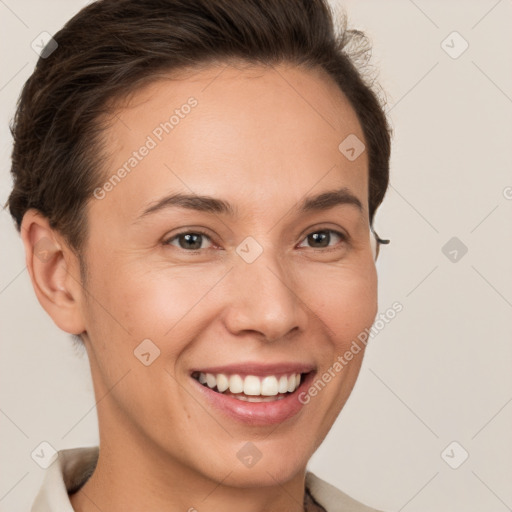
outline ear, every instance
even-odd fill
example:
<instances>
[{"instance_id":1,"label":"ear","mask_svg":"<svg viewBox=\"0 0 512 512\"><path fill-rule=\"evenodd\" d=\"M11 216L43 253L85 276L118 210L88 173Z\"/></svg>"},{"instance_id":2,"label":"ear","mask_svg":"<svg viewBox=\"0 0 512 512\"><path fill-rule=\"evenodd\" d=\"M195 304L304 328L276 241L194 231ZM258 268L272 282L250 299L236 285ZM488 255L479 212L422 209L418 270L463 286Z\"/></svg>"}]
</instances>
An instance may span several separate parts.
<instances>
[{"instance_id":1,"label":"ear","mask_svg":"<svg viewBox=\"0 0 512 512\"><path fill-rule=\"evenodd\" d=\"M80 334L85 331L85 323L83 319L81 307L85 293L81 283L78 258L60 235L50 227L48 220L36 210L30 209L24 215L21 226L21 236L25 250L26 264L36 296L42 306L59 328L70 334Z\"/></svg>"}]
</instances>

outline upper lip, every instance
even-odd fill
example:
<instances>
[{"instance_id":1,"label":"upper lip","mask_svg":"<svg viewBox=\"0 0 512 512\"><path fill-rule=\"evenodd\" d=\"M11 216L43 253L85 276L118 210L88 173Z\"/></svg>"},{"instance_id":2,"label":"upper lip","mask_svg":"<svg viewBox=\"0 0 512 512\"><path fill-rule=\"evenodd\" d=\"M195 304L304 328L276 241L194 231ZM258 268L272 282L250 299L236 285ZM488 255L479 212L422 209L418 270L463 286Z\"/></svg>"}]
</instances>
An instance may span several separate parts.
<instances>
[{"instance_id":1,"label":"upper lip","mask_svg":"<svg viewBox=\"0 0 512 512\"><path fill-rule=\"evenodd\" d=\"M308 373L316 368L314 365L309 363L287 362L273 363L244 362L240 363L236 363L219 366L201 367L192 369L190 373L198 372L216 374L222 373L225 374L232 374L255 375L257 376L300 373Z\"/></svg>"}]
</instances>

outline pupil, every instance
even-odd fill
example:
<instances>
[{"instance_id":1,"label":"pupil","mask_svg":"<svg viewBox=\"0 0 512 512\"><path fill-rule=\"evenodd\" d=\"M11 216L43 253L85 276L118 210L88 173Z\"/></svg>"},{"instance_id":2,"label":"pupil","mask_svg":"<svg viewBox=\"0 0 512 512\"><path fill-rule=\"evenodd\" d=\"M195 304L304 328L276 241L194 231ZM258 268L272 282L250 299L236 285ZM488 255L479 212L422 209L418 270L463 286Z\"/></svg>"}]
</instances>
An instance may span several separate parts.
<instances>
[{"instance_id":1,"label":"pupil","mask_svg":"<svg viewBox=\"0 0 512 512\"><path fill-rule=\"evenodd\" d=\"M324 231L319 231L321 232L314 233L310 235L310 237L313 241L318 242L318 241L322 242L327 242L327 243L319 246L323 247L327 247L330 241L330 236L328 232Z\"/></svg>"},{"instance_id":2,"label":"pupil","mask_svg":"<svg viewBox=\"0 0 512 512\"><path fill-rule=\"evenodd\" d=\"M181 236L182 241L184 239L188 242L192 241L192 244L181 244L180 242L180 246L185 249L200 249L201 245L201 239L202 235L198 234L186 234ZM195 239L195 246L194 244L194 240L192 239Z\"/></svg>"}]
</instances>

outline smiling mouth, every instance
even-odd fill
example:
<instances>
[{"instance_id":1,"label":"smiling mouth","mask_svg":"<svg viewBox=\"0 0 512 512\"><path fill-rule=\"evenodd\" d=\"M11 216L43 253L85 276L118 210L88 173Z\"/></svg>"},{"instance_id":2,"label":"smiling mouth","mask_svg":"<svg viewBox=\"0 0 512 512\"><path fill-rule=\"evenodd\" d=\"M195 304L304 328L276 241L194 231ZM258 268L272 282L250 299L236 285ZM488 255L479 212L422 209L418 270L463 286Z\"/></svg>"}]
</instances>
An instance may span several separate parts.
<instances>
[{"instance_id":1,"label":"smiling mouth","mask_svg":"<svg viewBox=\"0 0 512 512\"><path fill-rule=\"evenodd\" d=\"M251 402L269 402L281 400L294 393L300 385L307 373L293 373L261 376L251 375L242 376L238 374L210 373L205 373L197 371L192 373L192 377L204 386L216 392L242 401Z\"/></svg>"}]
</instances>

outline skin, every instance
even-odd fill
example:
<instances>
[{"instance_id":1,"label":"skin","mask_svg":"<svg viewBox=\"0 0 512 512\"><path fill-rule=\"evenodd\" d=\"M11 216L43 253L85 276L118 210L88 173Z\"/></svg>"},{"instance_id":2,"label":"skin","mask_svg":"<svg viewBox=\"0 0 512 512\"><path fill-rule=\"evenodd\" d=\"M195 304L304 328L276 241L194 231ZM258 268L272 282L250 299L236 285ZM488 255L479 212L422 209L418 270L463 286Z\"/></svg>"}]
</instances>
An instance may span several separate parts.
<instances>
[{"instance_id":1,"label":"skin","mask_svg":"<svg viewBox=\"0 0 512 512\"><path fill-rule=\"evenodd\" d=\"M101 449L97 469L81 490L70 497L75 511L187 510L210 511L302 511L306 464L331 427L355 384L365 350L361 350L298 414L276 426L253 426L231 420L204 402L190 376L190 368L245 362L311 362L320 376L374 320L377 310L377 279L370 239L368 208L368 162L366 152L351 162L337 148L350 133L365 140L357 116L340 90L323 72L286 65L247 67L222 64L191 72L177 80L159 80L136 92L125 105L117 107L114 120L105 132L108 154L104 155L104 179L108 179L170 114L194 95L199 104L118 184L100 200L92 198L87 209L89 232L85 253L88 270L86 285L81 284L78 260L62 238L37 211L30 210L23 219L22 234L31 279L39 301L58 326L68 333L81 333L89 358L97 403ZM237 218L173 207L136 220L147 205L172 192L203 194L227 200L240 211ZM293 209L304 197L346 186L362 203L362 211L349 204L298 216ZM206 230L199 253L182 248L177 238L166 245L165 241L184 231ZM258 259L249 265L234 250L249 235L264 249ZM143 339L152 339L161 355L146 367L132 353ZM253 468L246 468L235 455L250 440L263 455ZM332 234L326 249L307 236L328 229L349 234L348 243ZM42 239L50 239L50 254L43 262L33 250Z\"/></svg>"}]
</instances>

